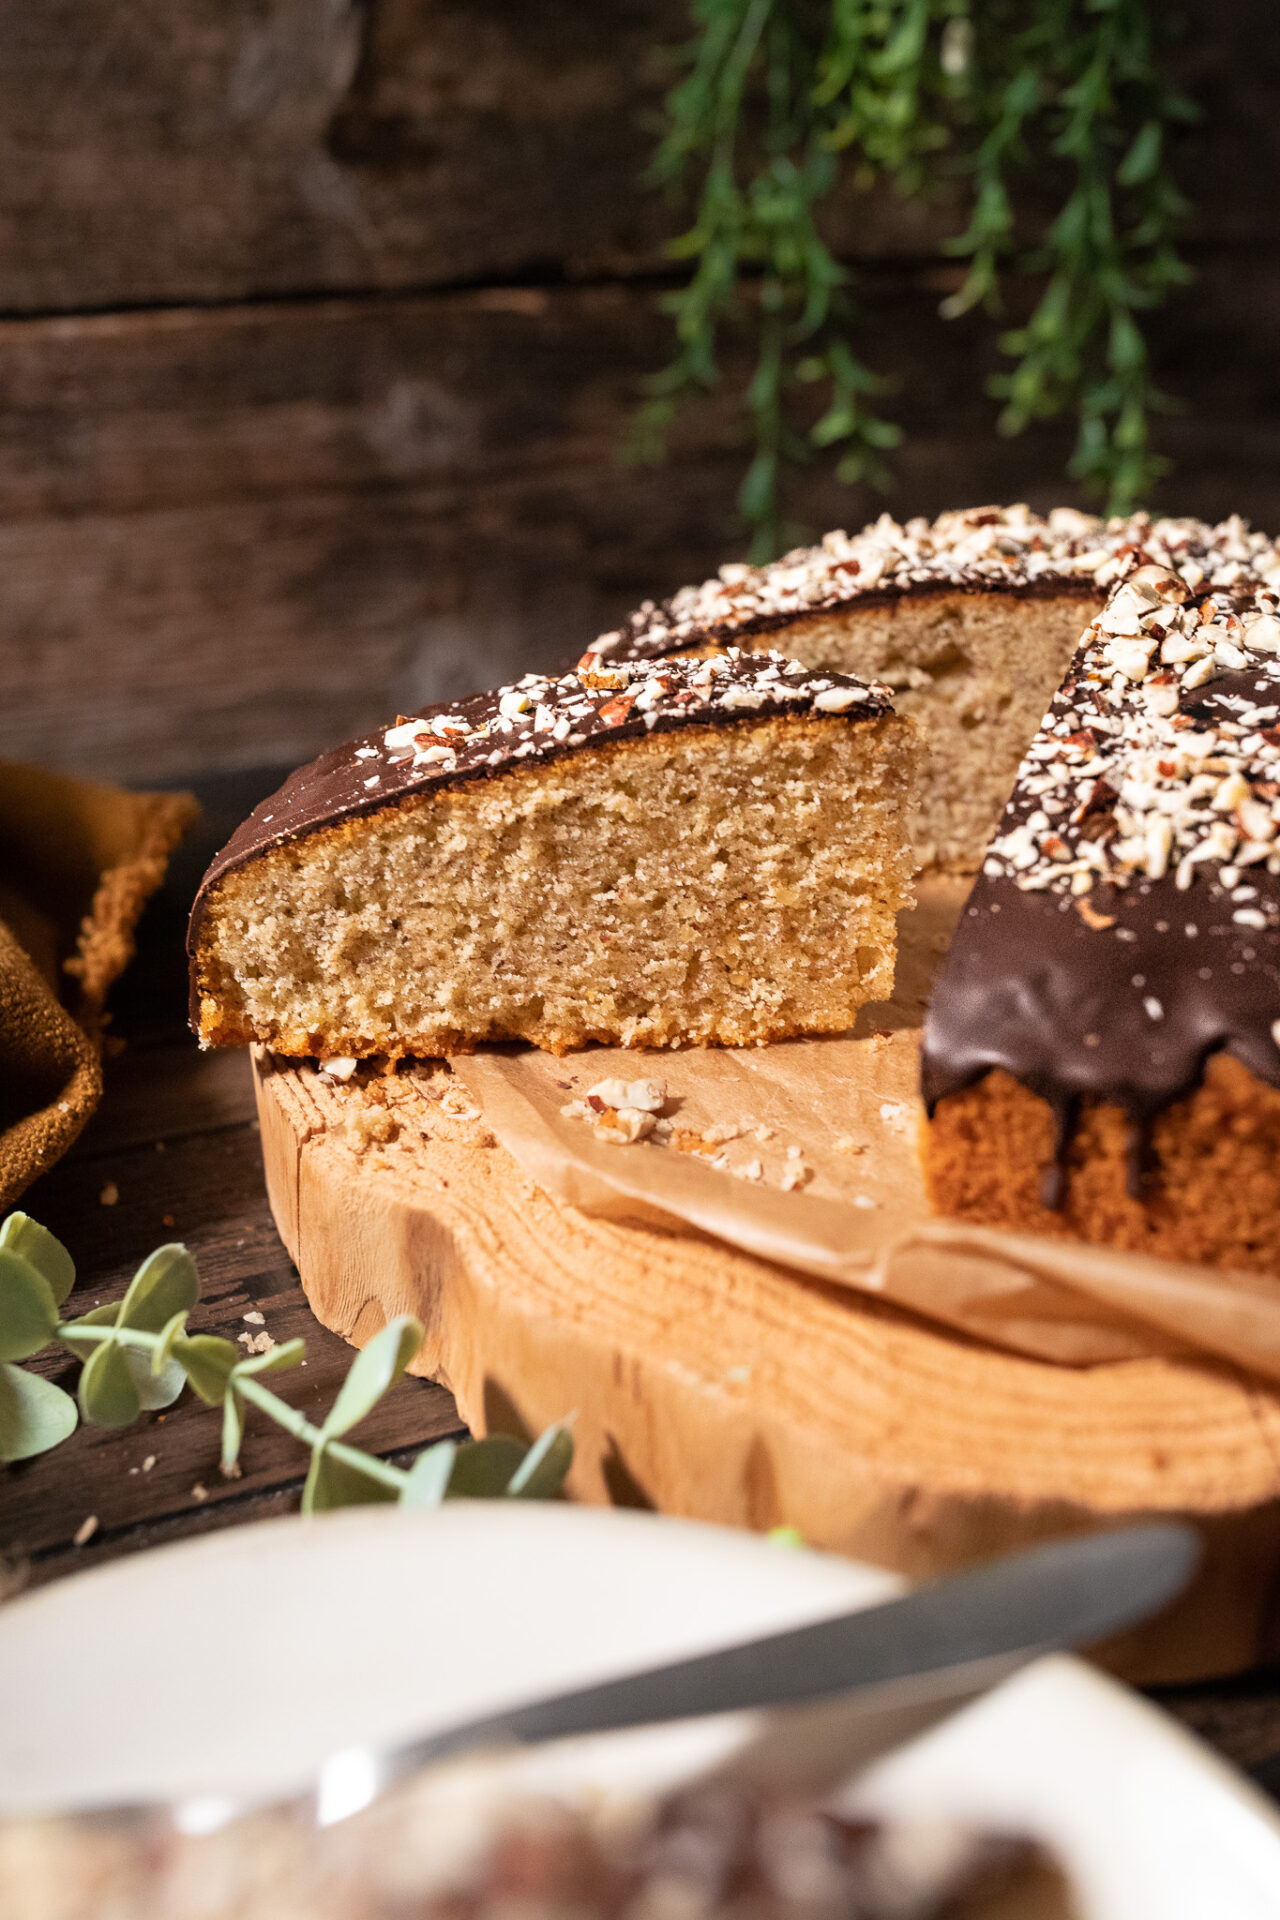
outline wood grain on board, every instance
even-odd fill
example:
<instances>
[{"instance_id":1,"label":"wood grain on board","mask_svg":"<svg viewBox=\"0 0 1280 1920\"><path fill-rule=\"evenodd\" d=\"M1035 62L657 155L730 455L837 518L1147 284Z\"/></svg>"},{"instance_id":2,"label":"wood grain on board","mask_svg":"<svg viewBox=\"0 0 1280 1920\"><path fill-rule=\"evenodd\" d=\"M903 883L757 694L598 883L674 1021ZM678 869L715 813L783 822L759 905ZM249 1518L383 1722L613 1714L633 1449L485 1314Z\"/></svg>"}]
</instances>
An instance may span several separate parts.
<instances>
[{"instance_id":1,"label":"wood grain on board","mask_svg":"<svg viewBox=\"0 0 1280 1920\"><path fill-rule=\"evenodd\" d=\"M1150 1514L1188 1515L1202 1528L1205 1567L1183 1602L1115 1649L1124 1671L1149 1682L1231 1671L1280 1651L1274 1596L1280 1555L1280 1394L1228 1367L1153 1359L1077 1368L1039 1363L980 1346L849 1289L812 1282L699 1234L581 1213L536 1187L447 1081L331 1086L313 1068L261 1055L255 1061L264 1162L275 1219L319 1319L359 1345L396 1312L415 1312L428 1329L416 1366L447 1384L471 1428L537 1431L553 1420L575 1415L574 1495L757 1529L794 1525L808 1542L925 1578L1043 1538Z\"/></svg>"},{"instance_id":2,"label":"wood grain on board","mask_svg":"<svg viewBox=\"0 0 1280 1920\"><path fill-rule=\"evenodd\" d=\"M25 1206L61 1234L78 1258L83 1302L120 1296L136 1264L159 1240L176 1233L196 1251L206 1290L205 1325L232 1336L245 1329L243 1312L258 1311L277 1336L299 1332L308 1340L309 1368L281 1378L279 1385L319 1409L328 1404L349 1361L350 1349L307 1310L295 1269L269 1218L248 1064L240 1053L199 1055L183 1026L185 981L180 947L186 907L208 854L275 779L271 771L200 783L207 813L142 922L138 958L113 993L117 1032L126 1044L108 1059L105 1102L71 1155L29 1191ZM0 1468L0 1595L171 1540L295 1510L302 1488L297 1446L265 1423L250 1422L243 1479L226 1483L217 1472L219 1416L186 1394L171 1410L114 1433L86 1430L44 1460ZM1162 1690L1161 1702L1223 1753L1280 1786L1280 1669ZM430 1441L462 1430L446 1389L412 1378L385 1399L360 1439L401 1463ZM643 1500L644 1490L611 1460L612 1497ZM83 1546L73 1539L90 1515L98 1528ZM115 1207L104 1207L99 1197L109 1181L119 1190Z\"/></svg>"}]
</instances>

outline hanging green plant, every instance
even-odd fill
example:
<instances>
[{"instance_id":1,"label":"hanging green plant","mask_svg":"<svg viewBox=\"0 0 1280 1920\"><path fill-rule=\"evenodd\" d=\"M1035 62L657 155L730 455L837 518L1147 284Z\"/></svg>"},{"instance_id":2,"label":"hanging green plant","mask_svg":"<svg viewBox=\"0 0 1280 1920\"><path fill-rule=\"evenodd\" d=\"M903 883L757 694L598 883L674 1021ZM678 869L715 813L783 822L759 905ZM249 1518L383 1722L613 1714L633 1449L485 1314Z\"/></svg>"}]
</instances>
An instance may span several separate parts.
<instances>
[{"instance_id":1,"label":"hanging green plant","mask_svg":"<svg viewBox=\"0 0 1280 1920\"><path fill-rule=\"evenodd\" d=\"M676 357L652 380L630 444L637 458L661 458L667 429L682 400L720 384L729 337L752 340L754 368L740 395L753 450L738 499L757 561L773 557L796 537L783 516L787 468L831 450L838 479L885 487L901 432L885 405L891 382L853 346L869 325L856 306L856 278L824 240L820 216L837 188L888 180L907 199L931 200L959 185L969 216L946 250L969 265L964 281L940 308L944 319L981 307L998 317L1009 277L1030 277L1039 293L1029 319L999 336L1010 365L991 382L1001 433L1020 434L1031 422L1074 415L1078 431L1068 473L1117 514L1143 503L1165 464L1151 444L1150 416L1168 403L1153 384L1144 317L1190 275L1174 244L1186 207L1167 166L1170 137L1196 115L1162 70L1168 19L1158 0L691 0L698 36L680 55L688 71L667 97L667 126L652 168L653 181L694 198L694 224L669 250L692 271L666 304L675 321ZM823 395L820 409L802 403L806 387Z\"/></svg>"}]
</instances>

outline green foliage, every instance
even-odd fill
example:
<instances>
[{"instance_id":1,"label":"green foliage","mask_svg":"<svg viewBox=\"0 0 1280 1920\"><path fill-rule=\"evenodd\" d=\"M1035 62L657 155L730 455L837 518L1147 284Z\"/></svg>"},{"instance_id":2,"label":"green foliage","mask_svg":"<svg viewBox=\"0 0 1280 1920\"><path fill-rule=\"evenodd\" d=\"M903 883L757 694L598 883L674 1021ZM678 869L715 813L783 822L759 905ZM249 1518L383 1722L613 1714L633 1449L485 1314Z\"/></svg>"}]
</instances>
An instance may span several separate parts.
<instances>
[{"instance_id":1,"label":"green foliage","mask_svg":"<svg viewBox=\"0 0 1280 1920\"><path fill-rule=\"evenodd\" d=\"M67 1437L77 1425L76 1401L55 1384L14 1365L0 1365L0 1460L10 1461L28 1458L48 1450Z\"/></svg>"},{"instance_id":2,"label":"green foliage","mask_svg":"<svg viewBox=\"0 0 1280 1920\"><path fill-rule=\"evenodd\" d=\"M964 285L942 305L947 318L980 306L996 314L1011 275L1029 277L1040 294L1028 321L1000 336L1012 366L992 382L1002 433L1020 433L1032 422L1074 413L1079 431L1069 471L1118 513L1141 502L1164 466L1149 444L1149 414L1167 403L1152 384L1142 317L1188 276L1173 241L1186 209L1166 166L1170 138L1195 112L1161 75L1165 12L1150 0L691 0L698 37L681 53L687 72L667 97L667 127L652 168L654 182L695 195L695 224L669 248L673 259L691 264L689 281L665 303L675 319L676 358L653 379L631 435L635 458L659 458L680 399L719 384L726 339L749 339L755 363L740 397L754 450L738 497L757 561L778 553L797 533L782 517L785 469L830 448L839 478L884 488L901 430L877 409L891 383L854 352L853 337L866 329L853 303L852 277L822 236L822 211L839 183L865 188L884 178L904 197L924 201L960 187L969 219L948 250L969 263ZM815 419L808 388L826 400Z\"/></svg>"},{"instance_id":3,"label":"green foliage","mask_svg":"<svg viewBox=\"0 0 1280 1920\"><path fill-rule=\"evenodd\" d=\"M0 1361L15 1361L27 1358L48 1345L58 1327L58 1312L51 1288L41 1272L20 1255L7 1248L0 1247Z\"/></svg>"},{"instance_id":4,"label":"green foliage","mask_svg":"<svg viewBox=\"0 0 1280 1920\"><path fill-rule=\"evenodd\" d=\"M74 1287L75 1267L70 1255L52 1233L21 1211L14 1210L0 1225L0 1246L21 1256L43 1275L51 1290L56 1303L61 1305Z\"/></svg>"},{"instance_id":5,"label":"green foliage","mask_svg":"<svg viewBox=\"0 0 1280 1920\"><path fill-rule=\"evenodd\" d=\"M378 1501L422 1508L460 1497L550 1498L561 1490L574 1452L567 1423L553 1426L532 1445L504 1434L462 1444L443 1442L424 1450L408 1471L350 1445L342 1438L396 1385L421 1346L423 1327L409 1315L391 1320L355 1358L333 1405L320 1427L264 1386L261 1376L295 1367L305 1358L305 1343L299 1338L254 1354L219 1336L186 1333L187 1316L200 1297L196 1262L176 1243L159 1248L142 1264L122 1299L64 1323L57 1312L74 1283L74 1265L62 1244L29 1217L15 1212L0 1225L0 1462L23 1459L48 1450L70 1435L77 1423L77 1400L55 1384L12 1363L57 1345L84 1362L78 1385L79 1414L86 1422L107 1427L127 1426L142 1410L170 1405L188 1383L205 1403L222 1408L222 1468L236 1474L249 1407L259 1410L311 1451L302 1502L304 1513Z\"/></svg>"}]
</instances>

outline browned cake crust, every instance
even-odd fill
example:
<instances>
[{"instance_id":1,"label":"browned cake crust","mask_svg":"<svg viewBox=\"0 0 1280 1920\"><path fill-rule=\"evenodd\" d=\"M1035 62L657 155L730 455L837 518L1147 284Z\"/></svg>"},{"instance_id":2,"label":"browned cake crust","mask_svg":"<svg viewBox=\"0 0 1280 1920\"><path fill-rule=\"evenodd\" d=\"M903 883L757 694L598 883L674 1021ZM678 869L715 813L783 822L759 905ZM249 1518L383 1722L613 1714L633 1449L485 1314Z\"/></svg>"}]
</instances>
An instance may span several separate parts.
<instances>
[{"instance_id":1,"label":"browned cake crust","mask_svg":"<svg viewBox=\"0 0 1280 1920\"><path fill-rule=\"evenodd\" d=\"M923 1153L931 1202L940 1213L1009 1230L1085 1240L1145 1254L1226 1268L1280 1273L1280 1091L1256 1078L1236 1058L1220 1053L1209 1060L1202 1085L1163 1112L1152 1127L1140 1198L1131 1181L1133 1126L1123 1107L1098 1101L1084 1102L1065 1153L1060 1207L1046 1207L1043 1193L1058 1163L1057 1127L1051 1105L1001 1069L940 1102L928 1131Z\"/></svg>"}]
</instances>

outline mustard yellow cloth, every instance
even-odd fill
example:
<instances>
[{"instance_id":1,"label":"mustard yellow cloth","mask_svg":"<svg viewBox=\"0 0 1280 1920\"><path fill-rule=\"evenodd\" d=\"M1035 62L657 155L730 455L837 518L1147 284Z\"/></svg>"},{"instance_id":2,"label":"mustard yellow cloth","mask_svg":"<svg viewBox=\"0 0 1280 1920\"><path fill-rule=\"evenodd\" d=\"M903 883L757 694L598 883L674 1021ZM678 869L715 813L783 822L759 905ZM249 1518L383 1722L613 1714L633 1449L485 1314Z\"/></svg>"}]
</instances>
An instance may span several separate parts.
<instances>
[{"instance_id":1,"label":"mustard yellow cloth","mask_svg":"<svg viewBox=\"0 0 1280 1920\"><path fill-rule=\"evenodd\" d=\"M0 763L0 1209L8 1206L73 1143L102 1096L101 1039L105 996L134 953L134 929L145 902L162 880L169 855L199 810L189 794L133 793L35 768Z\"/></svg>"}]
</instances>

